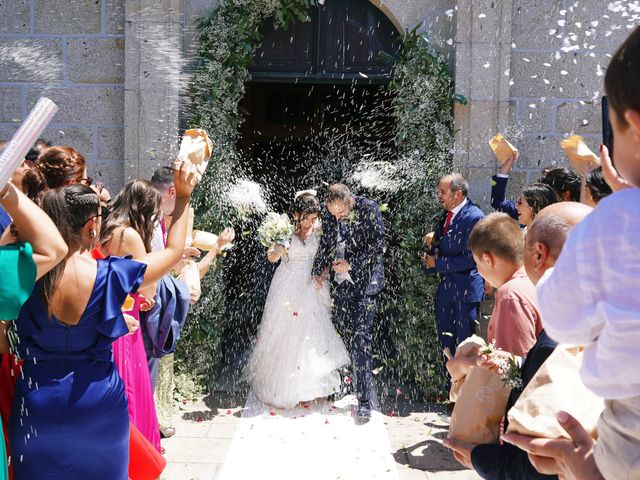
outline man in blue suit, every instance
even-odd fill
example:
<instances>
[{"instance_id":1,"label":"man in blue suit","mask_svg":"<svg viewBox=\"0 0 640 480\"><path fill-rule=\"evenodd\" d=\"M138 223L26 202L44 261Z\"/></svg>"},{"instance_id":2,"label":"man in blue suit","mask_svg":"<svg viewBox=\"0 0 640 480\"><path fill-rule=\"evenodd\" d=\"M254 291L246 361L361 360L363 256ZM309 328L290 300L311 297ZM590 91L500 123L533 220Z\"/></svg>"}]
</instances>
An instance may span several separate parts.
<instances>
[{"instance_id":1,"label":"man in blue suit","mask_svg":"<svg viewBox=\"0 0 640 480\"><path fill-rule=\"evenodd\" d=\"M345 185L335 184L330 187L326 203L327 215L323 216L323 237L314 263L313 274L316 285L320 287L330 274L333 281L334 321L338 330L351 354L355 370L355 385L359 400L358 417L359 421L367 421L371 414L371 392L373 384L372 361L372 335L378 296L385 284L383 255L385 242L384 223L377 204L371 200L353 195Z\"/></svg>"},{"instance_id":2,"label":"man in blue suit","mask_svg":"<svg viewBox=\"0 0 640 480\"><path fill-rule=\"evenodd\" d=\"M443 177L438 184L438 198L444 210L440 217L431 242L429 254L424 257L425 265L430 272L436 271L440 278L435 305L435 313L440 344L443 351L448 348L451 354L455 354L456 347L462 341L475 333L480 303L484 294L484 282L478 271L471 252L467 246L468 237L476 224L485 214L467 198L468 190L468 182L459 174L453 173Z\"/></svg>"}]
</instances>

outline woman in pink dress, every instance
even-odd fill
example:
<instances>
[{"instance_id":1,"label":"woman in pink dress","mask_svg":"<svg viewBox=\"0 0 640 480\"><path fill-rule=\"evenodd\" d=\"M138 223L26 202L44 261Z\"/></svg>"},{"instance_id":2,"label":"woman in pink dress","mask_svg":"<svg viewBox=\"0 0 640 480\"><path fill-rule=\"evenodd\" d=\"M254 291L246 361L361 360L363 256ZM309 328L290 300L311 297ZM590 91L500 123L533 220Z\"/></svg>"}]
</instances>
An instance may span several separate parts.
<instances>
[{"instance_id":1,"label":"woman in pink dress","mask_svg":"<svg viewBox=\"0 0 640 480\"><path fill-rule=\"evenodd\" d=\"M115 198L111 206L109 215L102 229L100 240L100 250L103 255L131 256L136 260L142 261L151 250L150 244L155 224L159 219L161 208L160 194L146 180L133 180L126 184L124 188ZM156 448L160 451L160 436L151 380L141 330L137 329L135 333L118 339L113 345L114 357L119 372L124 382L129 405L130 420L139 430ZM134 307L127 313L139 321L139 310L150 309L155 295L155 289L147 289L134 296Z\"/></svg>"}]
</instances>

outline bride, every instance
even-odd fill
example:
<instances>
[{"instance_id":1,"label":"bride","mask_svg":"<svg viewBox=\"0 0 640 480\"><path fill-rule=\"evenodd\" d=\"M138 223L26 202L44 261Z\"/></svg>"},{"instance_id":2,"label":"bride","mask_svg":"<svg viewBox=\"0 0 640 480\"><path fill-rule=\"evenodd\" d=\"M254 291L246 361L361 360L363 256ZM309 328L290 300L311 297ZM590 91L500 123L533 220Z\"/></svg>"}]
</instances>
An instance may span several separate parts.
<instances>
[{"instance_id":1,"label":"bride","mask_svg":"<svg viewBox=\"0 0 640 480\"><path fill-rule=\"evenodd\" d=\"M341 379L338 370L349 363L349 356L331 321L331 303L327 281L322 289L316 289L312 280L312 267L319 244L319 222L320 204L314 193L309 191L297 194L292 208L295 225L295 234L288 249L281 245L275 245L268 250L267 255L270 262L280 262L271 283L255 345L247 367L247 378L256 397L267 404L282 408L290 408L301 402L329 396L340 391Z\"/></svg>"}]
</instances>

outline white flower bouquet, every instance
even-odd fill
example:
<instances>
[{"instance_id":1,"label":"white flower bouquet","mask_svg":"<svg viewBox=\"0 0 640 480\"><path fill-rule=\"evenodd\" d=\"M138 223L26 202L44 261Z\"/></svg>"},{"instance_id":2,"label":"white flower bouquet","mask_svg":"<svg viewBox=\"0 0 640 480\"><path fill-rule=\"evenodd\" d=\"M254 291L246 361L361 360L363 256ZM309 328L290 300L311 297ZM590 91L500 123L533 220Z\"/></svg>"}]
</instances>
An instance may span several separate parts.
<instances>
[{"instance_id":1,"label":"white flower bouquet","mask_svg":"<svg viewBox=\"0 0 640 480\"><path fill-rule=\"evenodd\" d=\"M266 216L262 223L258 229L258 235L260 243L265 247L270 248L276 244L285 246L285 249L289 247L291 238L294 233L294 227L287 214L278 214L274 212L270 212Z\"/></svg>"}]
</instances>

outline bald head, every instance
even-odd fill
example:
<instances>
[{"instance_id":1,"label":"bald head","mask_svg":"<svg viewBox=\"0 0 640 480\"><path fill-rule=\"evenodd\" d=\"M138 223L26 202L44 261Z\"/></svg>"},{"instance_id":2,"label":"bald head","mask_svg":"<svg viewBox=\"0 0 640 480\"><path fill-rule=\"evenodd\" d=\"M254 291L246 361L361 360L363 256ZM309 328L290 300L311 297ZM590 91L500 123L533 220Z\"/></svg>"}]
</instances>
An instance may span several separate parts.
<instances>
[{"instance_id":1,"label":"bald head","mask_svg":"<svg viewBox=\"0 0 640 480\"><path fill-rule=\"evenodd\" d=\"M584 219L593 209L589 206L575 202L559 202L546 207L539 212L527 230L525 242L525 267L532 282L536 284L545 271L554 265L561 252L570 230Z\"/></svg>"}]
</instances>

